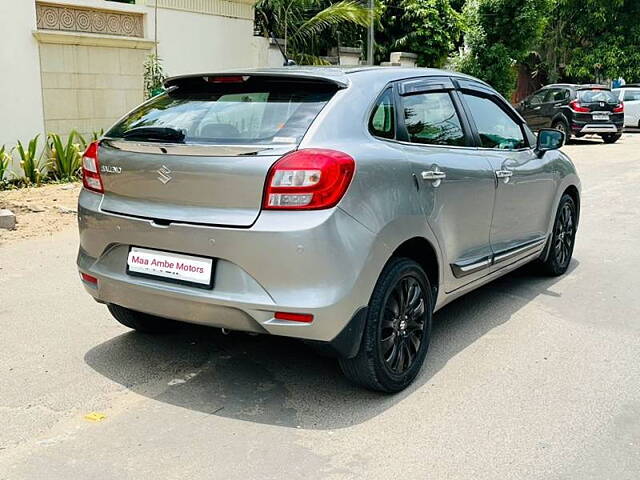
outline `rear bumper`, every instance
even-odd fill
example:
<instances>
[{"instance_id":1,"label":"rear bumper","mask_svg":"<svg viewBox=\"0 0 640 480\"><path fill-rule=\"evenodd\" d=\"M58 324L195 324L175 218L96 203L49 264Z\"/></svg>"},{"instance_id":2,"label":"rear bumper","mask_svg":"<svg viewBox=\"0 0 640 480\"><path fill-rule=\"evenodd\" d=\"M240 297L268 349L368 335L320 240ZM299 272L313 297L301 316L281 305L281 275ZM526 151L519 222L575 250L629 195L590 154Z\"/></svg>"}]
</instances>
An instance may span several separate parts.
<instances>
[{"instance_id":1,"label":"rear bumper","mask_svg":"<svg viewBox=\"0 0 640 480\"><path fill-rule=\"evenodd\" d=\"M589 124L582 127L579 131L579 133L587 134L598 133L610 133L614 134L621 133L622 129L617 127L616 125L611 124L609 125Z\"/></svg>"},{"instance_id":2,"label":"rear bumper","mask_svg":"<svg viewBox=\"0 0 640 480\"><path fill-rule=\"evenodd\" d=\"M579 134L583 135L590 134L600 134L607 133L611 134L622 133L624 128L624 114L612 114L609 121L594 121L591 114L574 114L571 123L571 129L574 134Z\"/></svg>"},{"instance_id":3,"label":"rear bumper","mask_svg":"<svg viewBox=\"0 0 640 480\"><path fill-rule=\"evenodd\" d=\"M85 283L86 290L99 302L112 303L143 312L180 321L251 332L265 333L328 342L338 337L358 311L367 304L377 276L367 272L374 239L373 234L339 208L313 212L263 212L251 228L230 228L183 224L156 225L153 221L103 212L99 207L103 196L84 191L80 195L78 212L80 236L80 247L77 260L78 269L99 279L97 287ZM133 277L126 273L127 256L130 245L217 258L213 290L206 290L147 278ZM273 319L276 311L314 314L313 323L305 324Z\"/></svg>"}]
</instances>

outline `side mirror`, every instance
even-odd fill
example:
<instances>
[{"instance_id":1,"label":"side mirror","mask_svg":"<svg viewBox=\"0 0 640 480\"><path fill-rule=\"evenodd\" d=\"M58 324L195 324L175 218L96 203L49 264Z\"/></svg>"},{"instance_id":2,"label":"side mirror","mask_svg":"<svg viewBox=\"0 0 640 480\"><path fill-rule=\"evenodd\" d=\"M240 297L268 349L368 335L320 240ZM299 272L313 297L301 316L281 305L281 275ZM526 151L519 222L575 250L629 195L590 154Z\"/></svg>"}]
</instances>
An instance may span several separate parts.
<instances>
[{"instance_id":1,"label":"side mirror","mask_svg":"<svg viewBox=\"0 0 640 480\"><path fill-rule=\"evenodd\" d=\"M544 153L551 150L555 150L560 148L564 145L565 139L565 134L559 130L553 129L541 129L538 134L536 150L537 153L540 157L544 155Z\"/></svg>"}]
</instances>

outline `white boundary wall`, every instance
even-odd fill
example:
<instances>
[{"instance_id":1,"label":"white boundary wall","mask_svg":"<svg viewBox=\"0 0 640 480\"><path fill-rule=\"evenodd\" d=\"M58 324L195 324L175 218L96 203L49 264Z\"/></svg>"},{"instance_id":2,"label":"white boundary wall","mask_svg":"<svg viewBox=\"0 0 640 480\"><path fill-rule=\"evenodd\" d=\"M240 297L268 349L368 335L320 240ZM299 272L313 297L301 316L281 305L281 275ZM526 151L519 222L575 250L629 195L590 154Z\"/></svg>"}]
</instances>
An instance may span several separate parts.
<instances>
[{"instance_id":1,"label":"white boundary wall","mask_svg":"<svg viewBox=\"0 0 640 480\"><path fill-rule=\"evenodd\" d=\"M26 0L0 0L0 19L3 39L0 43L0 146L5 145L10 149L19 140L26 142L38 133L43 133L44 128L42 91L38 43L31 33L36 24L35 2Z\"/></svg>"}]
</instances>

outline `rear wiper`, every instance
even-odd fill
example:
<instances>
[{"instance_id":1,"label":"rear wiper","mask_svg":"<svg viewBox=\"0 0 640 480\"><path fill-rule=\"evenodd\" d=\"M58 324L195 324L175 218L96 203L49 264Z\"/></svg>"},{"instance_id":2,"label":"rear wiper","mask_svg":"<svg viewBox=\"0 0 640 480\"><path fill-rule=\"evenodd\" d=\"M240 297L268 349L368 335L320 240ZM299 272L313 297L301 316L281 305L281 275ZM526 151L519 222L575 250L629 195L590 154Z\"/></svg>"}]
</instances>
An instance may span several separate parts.
<instances>
[{"instance_id":1,"label":"rear wiper","mask_svg":"<svg viewBox=\"0 0 640 480\"><path fill-rule=\"evenodd\" d=\"M166 127L141 126L139 127L133 128L123 133L123 138L147 141L166 141L179 143L183 143L185 138L185 134L182 130Z\"/></svg>"}]
</instances>

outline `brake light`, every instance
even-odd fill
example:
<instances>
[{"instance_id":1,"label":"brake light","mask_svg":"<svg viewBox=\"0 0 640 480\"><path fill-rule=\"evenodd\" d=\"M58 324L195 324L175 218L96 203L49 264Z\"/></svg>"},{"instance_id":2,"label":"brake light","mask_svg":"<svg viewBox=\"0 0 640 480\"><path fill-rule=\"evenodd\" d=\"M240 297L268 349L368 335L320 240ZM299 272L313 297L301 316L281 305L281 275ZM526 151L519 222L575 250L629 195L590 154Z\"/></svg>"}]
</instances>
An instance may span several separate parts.
<instances>
[{"instance_id":1,"label":"brake light","mask_svg":"<svg viewBox=\"0 0 640 480\"><path fill-rule=\"evenodd\" d=\"M209 83L222 83L226 84L231 83L242 83L248 80L249 76L215 76L213 77L206 77Z\"/></svg>"},{"instance_id":2,"label":"brake light","mask_svg":"<svg viewBox=\"0 0 640 480\"><path fill-rule=\"evenodd\" d=\"M274 319L291 321L303 323L313 323L313 315L309 314L303 314L283 312L275 312Z\"/></svg>"},{"instance_id":3,"label":"brake light","mask_svg":"<svg viewBox=\"0 0 640 480\"><path fill-rule=\"evenodd\" d=\"M342 152L326 149L303 149L286 155L272 166L267 177L263 207L265 209L306 210L323 209L335 206L344 195L352 179L355 168L355 162L352 157Z\"/></svg>"},{"instance_id":4,"label":"brake light","mask_svg":"<svg viewBox=\"0 0 640 480\"><path fill-rule=\"evenodd\" d=\"M103 185L99 171L100 167L98 157L98 150L99 142L97 141L90 144L83 155L82 162L82 166L83 184L86 189L99 193L104 193Z\"/></svg>"},{"instance_id":5,"label":"brake light","mask_svg":"<svg viewBox=\"0 0 640 480\"><path fill-rule=\"evenodd\" d=\"M613 113L623 113L624 111L624 104L622 101L613 109Z\"/></svg>"},{"instance_id":6,"label":"brake light","mask_svg":"<svg viewBox=\"0 0 640 480\"><path fill-rule=\"evenodd\" d=\"M575 112L580 113L587 113L591 110L587 107L583 107L578 100L574 100L569 103L569 107Z\"/></svg>"}]
</instances>

